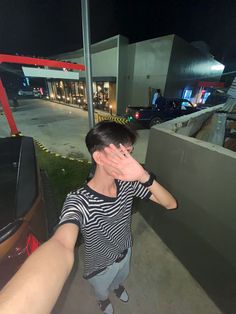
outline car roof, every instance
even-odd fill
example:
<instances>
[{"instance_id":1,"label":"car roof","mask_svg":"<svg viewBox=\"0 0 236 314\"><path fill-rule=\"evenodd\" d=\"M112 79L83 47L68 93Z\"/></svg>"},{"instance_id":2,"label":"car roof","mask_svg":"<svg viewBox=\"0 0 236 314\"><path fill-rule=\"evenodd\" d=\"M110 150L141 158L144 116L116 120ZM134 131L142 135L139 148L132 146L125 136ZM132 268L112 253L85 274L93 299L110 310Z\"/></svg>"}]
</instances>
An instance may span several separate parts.
<instances>
[{"instance_id":1,"label":"car roof","mask_svg":"<svg viewBox=\"0 0 236 314\"><path fill-rule=\"evenodd\" d=\"M184 101L191 102L189 100L182 98L165 98L169 101Z\"/></svg>"}]
</instances>

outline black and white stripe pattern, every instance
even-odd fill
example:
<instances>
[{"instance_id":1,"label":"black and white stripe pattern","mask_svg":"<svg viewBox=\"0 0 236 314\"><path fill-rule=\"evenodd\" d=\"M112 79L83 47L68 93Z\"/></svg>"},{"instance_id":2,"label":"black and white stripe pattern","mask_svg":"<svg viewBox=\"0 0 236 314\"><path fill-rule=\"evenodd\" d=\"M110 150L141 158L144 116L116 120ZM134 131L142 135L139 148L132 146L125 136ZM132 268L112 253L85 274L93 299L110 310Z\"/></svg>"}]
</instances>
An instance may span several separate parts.
<instances>
[{"instance_id":1,"label":"black and white stripe pattern","mask_svg":"<svg viewBox=\"0 0 236 314\"><path fill-rule=\"evenodd\" d=\"M108 197L98 193L88 187L87 185L68 195L63 207L59 225L69 222L77 224L84 238L85 244L85 258L84 277L86 278L92 273L111 265L121 253L132 245L131 234L131 209L134 196L142 199L149 198L151 194L148 189L138 182L127 182L116 180L117 190L117 197Z\"/></svg>"}]
</instances>

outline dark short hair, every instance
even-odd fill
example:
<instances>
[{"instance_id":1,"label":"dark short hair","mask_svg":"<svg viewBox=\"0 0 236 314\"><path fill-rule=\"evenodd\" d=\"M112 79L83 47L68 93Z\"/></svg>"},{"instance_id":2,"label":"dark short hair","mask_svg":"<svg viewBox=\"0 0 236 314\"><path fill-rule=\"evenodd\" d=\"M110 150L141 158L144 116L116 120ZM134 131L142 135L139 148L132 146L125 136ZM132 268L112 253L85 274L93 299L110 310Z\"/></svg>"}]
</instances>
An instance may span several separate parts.
<instances>
[{"instance_id":1,"label":"dark short hair","mask_svg":"<svg viewBox=\"0 0 236 314\"><path fill-rule=\"evenodd\" d=\"M113 144L118 147L119 144L126 145L132 145L135 143L137 135L135 131L130 129L126 126L119 123L114 122L110 121L102 121L95 125L95 127L90 130L87 135L85 140L88 150L92 154L98 150L98 151L103 149L111 144Z\"/></svg>"}]
</instances>

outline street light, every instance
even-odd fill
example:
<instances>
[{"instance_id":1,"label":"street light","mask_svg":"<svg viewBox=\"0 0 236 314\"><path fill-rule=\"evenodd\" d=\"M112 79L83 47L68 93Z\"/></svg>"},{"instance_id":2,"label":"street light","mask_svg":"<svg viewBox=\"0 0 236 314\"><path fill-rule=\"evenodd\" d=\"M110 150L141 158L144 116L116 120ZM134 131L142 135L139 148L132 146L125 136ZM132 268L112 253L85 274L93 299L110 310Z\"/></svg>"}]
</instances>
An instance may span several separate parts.
<instances>
[{"instance_id":1,"label":"street light","mask_svg":"<svg viewBox=\"0 0 236 314\"><path fill-rule=\"evenodd\" d=\"M84 56L86 71L86 92L87 96L88 112L89 124L90 128L94 127L95 124L94 117L93 96L92 98L93 93L92 84L92 68L91 63L90 42L90 33L89 12L89 1L87 0L81 0L82 15L82 19L83 41L83 46Z\"/></svg>"}]
</instances>

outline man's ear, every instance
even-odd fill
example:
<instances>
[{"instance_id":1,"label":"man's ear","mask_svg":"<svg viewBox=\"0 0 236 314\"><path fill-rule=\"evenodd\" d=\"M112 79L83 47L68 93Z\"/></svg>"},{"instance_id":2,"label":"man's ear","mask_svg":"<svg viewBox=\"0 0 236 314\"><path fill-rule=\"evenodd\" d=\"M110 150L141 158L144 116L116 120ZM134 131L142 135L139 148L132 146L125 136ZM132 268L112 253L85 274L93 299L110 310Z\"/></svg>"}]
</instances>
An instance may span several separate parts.
<instances>
[{"instance_id":1,"label":"man's ear","mask_svg":"<svg viewBox=\"0 0 236 314\"><path fill-rule=\"evenodd\" d=\"M100 165L104 164L103 163L101 159L101 152L99 151L95 151L92 155L93 158L96 163L96 164Z\"/></svg>"}]
</instances>

